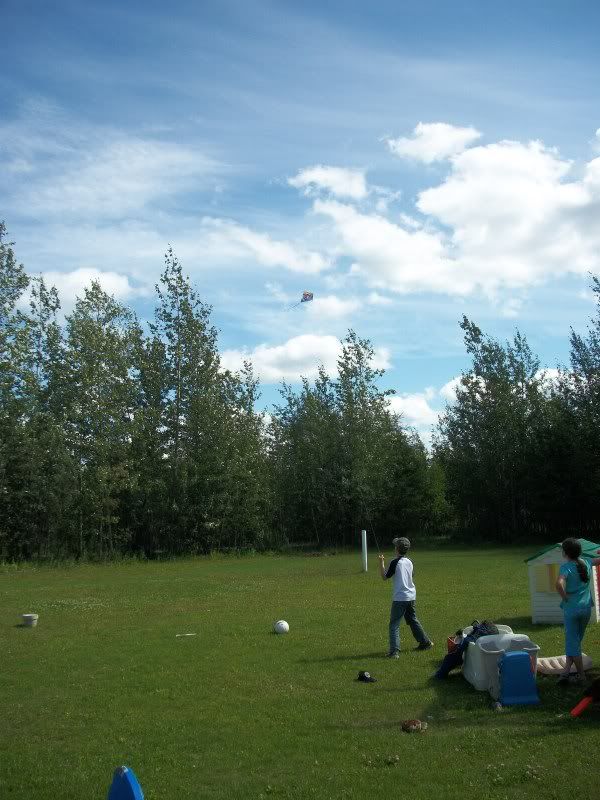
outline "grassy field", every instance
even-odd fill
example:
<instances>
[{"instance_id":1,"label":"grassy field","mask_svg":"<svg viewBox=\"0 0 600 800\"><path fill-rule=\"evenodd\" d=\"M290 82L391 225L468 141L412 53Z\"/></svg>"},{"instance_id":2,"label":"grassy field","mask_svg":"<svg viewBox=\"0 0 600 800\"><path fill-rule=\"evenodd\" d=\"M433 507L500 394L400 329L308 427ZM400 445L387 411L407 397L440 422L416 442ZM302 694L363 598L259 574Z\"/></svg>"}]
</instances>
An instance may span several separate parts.
<instances>
[{"instance_id":1,"label":"grassy field","mask_svg":"<svg viewBox=\"0 0 600 800\"><path fill-rule=\"evenodd\" d=\"M459 675L433 685L428 679L445 650L446 635L475 618L493 618L533 637L547 656L564 652L561 626L530 626L525 551L415 551L418 615L436 644L434 651L416 652L407 626L401 628L403 651L398 661L384 660L391 586L378 578L374 555L367 575L360 573L360 555L196 559L176 562L0 570L0 799L5 800L104 800L114 767L125 763L135 770L148 800L190 800L198 798L390 798L407 792L411 800L482 798L599 798L600 711L593 708L577 721L567 715L581 693L576 688L560 689L548 679L539 679L541 706L493 711L487 694L474 691ZM585 649L600 665L600 626L589 627ZM415 717L428 721L426 733L409 735L400 731L401 720ZM41 616L36 629L17 628L21 613L33 611ZM286 637L271 634L272 622L285 617L292 629ZM379 682L368 685L354 681L359 669L369 669Z\"/></svg>"}]
</instances>

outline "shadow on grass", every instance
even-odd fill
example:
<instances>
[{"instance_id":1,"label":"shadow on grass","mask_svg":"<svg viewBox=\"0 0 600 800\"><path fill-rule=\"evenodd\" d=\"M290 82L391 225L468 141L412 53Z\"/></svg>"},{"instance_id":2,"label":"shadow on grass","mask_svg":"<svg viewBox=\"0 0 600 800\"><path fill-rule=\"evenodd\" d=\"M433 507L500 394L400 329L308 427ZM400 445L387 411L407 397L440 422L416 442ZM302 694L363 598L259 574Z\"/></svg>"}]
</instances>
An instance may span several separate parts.
<instances>
[{"instance_id":1,"label":"shadow on grass","mask_svg":"<svg viewBox=\"0 0 600 800\"><path fill-rule=\"evenodd\" d=\"M577 728L597 729L600 718L600 704L590 707L588 716L577 719L570 717L570 711L579 701L583 695L584 688L576 685L560 686L554 677L538 676L537 685L540 703L536 705L507 706L498 710L488 692L474 690L459 671L442 680L431 678L427 684L435 693L435 699L424 708L422 718L437 729L463 730L484 725L490 725L520 734L527 732L537 736L562 735L567 731L572 731L574 724ZM478 716L471 721L464 718L465 713L475 712ZM590 672L590 680L597 676ZM489 715L481 716L487 710Z\"/></svg>"},{"instance_id":2,"label":"shadow on grass","mask_svg":"<svg viewBox=\"0 0 600 800\"><path fill-rule=\"evenodd\" d=\"M302 658L297 661L300 663L331 663L349 661L359 661L367 659L375 659L382 661L394 663L396 659L390 659L384 650L371 652L354 654L345 653L321 658ZM400 661L407 656L417 652L418 648L414 647L410 649L402 649L398 652ZM432 673L437 668L438 660L432 660Z\"/></svg>"},{"instance_id":3,"label":"shadow on grass","mask_svg":"<svg viewBox=\"0 0 600 800\"><path fill-rule=\"evenodd\" d=\"M376 651L376 652L353 654L343 654L335 655L323 658L302 658L298 659L298 663L310 664L329 663L352 661L360 661L368 659L388 660L382 651Z\"/></svg>"},{"instance_id":4,"label":"shadow on grass","mask_svg":"<svg viewBox=\"0 0 600 800\"><path fill-rule=\"evenodd\" d=\"M533 624L530 616L517 616L515 617L504 617L500 620L498 620L498 624L505 624L510 626L515 633L534 633L537 631L542 631L557 627L557 624Z\"/></svg>"},{"instance_id":5,"label":"shadow on grass","mask_svg":"<svg viewBox=\"0 0 600 800\"><path fill-rule=\"evenodd\" d=\"M413 698L410 702L410 711L401 716L403 697L406 691L412 692L398 685L393 686L377 685L376 692L394 693L397 699L390 717L380 718L367 717L354 720L345 724L331 725L331 729L348 729L397 730L404 717L417 716L428 725L430 735L437 733L449 735L471 732L479 728L505 729L507 736L533 735L534 737L561 736L575 729L582 732L597 730L600 723L600 703L592 704L578 719L573 719L569 712L583 696L584 688L576 685L559 686L554 677L540 676L537 681L540 704L528 706L511 706L496 710L489 693L475 690L464 678L461 671L454 671L447 679L439 680L432 677L426 681L427 691L433 691L434 697L415 715ZM600 669L588 672L589 681L599 677ZM432 672L440 662L431 660Z\"/></svg>"},{"instance_id":6,"label":"shadow on grass","mask_svg":"<svg viewBox=\"0 0 600 800\"><path fill-rule=\"evenodd\" d=\"M600 703L590 707L579 719L570 718L569 712L581 697L581 690L560 690L554 685L540 687L541 704L532 706L511 706L499 711L494 710L489 693L476 691L458 673L442 681L432 680L427 688L433 688L436 696L418 715L408 711L403 715L397 704L389 718L361 718L345 724L330 725L331 729L398 730L404 718L417 716L428 725L428 735L444 734L452 736L487 728L504 729L507 736L557 737L573 731L573 726L577 726L578 731L597 731L600 720Z\"/></svg>"}]
</instances>

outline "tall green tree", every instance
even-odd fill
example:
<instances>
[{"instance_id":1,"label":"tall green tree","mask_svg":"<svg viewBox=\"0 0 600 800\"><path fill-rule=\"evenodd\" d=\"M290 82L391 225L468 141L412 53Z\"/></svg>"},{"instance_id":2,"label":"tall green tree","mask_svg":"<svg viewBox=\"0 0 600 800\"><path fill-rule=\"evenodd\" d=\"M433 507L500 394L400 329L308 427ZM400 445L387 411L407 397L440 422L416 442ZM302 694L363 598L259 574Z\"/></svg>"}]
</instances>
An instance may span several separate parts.
<instances>
[{"instance_id":1,"label":"tall green tree","mask_svg":"<svg viewBox=\"0 0 600 800\"><path fill-rule=\"evenodd\" d=\"M131 532L124 528L122 500L129 491L132 478L130 467L133 427L137 395L135 367L135 354L137 323L132 313L104 291L97 282L93 282L76 303L73 311L66 319L65 368L61 383L61 404L64 410L64 433L68 448L77 466L77 478L74 490L75 501L73 549L81 556L92 554L107 556L121 551L129 539Z\"/></svg>"},{"instance_id":2,"label":"tall green tree","mask_svg":"<svg viewBox=\"0 0 600 800\"><path fill-rule=\"evenodd\" d=\"M27 530L32 554L49 556L72 554L63 546L68 540L68 530L72 521L73 480L75 476L74 464L64 433L63 407L60 399L65 375L65 355L61 329L57 320L60 304L56 287L47 287L42 276L32 277L29 289L29 310L26 327L28 334L28 355L25 372L25 416L22 427L27 451L28 470L25 484L27 488L27 501L22 507L22 523Z\"/></svg>"},{"instance_id":3,"label":"tall green tree","mask_svg":"<svg viewBox=\"0 0 600 800\"><path fill-rule=\"evenodd\" d=\"M527 488L532 436L544 404L544 396L539 375L539 362L532 352L525 338L517 331L512 341L505 344L485 335L479 327L465 317L462 322L466 349L472 360L471 369L463 374L457 389L456 403L448 407L440 422L436 451L437 460L445 467L449 496L458 514L462 528L474 535L507 541L513 540L529 525L530 505Z\"/></svg>"},{"instance_id":4,"label":"tall green tree","mask_svg":"<svg viewBox=\"0 0 600 800\"><path fill-rule=\"evenodd\" d=\"M170 485L167 446L167 431L164 423L169 390L165 352L165 345L156 334L145 335L140 326L134 332L134 357L137 379L135 408L133 422L131 450L132 474L134 478L131 483L127 504L127 524L132 533L131 546L133 551L151 556L168 549L170 545L169 523Z\"/></svg>"},{"instance_id":5,"label":"tall green tree","mask_svg":"<svg viewBox=\"0 0 600 800\"><path fill-rule=\"evenodd\" d=\"M138 415L143 435L141 442L142 451L150 456L152 496L147 494L140 506L152 513L153 544L170 552L206 552L213 548L249 546L266 537L268 499L267 472L260 418L254 408L257 397L257 385L249 365L238 375L222 369L217 344L217 332L210 322L210 307L203 303L190 285L176 256L170 249L165 256L165 268L157 289L157 307L148 340L139 348L142 397L142 413Z\"/></svg>"},{"instance_id":6,"label":"tall green tree","mask_svg":"<svg viewBox=\"0 0 600 800\"><path fill-rule=\"evenodd\" d=\"M10 557L21 557L29 555L28 538L21 522L19 507L26 489L27 457L23 426L26 410L26 378L28 354L29 334L26 317L18 306L29 285L29 279L22 264L18 264L13 248L13 243L6 241L7 232L4 223L0 223L0 553Z\"/></svg>"},{"instance_id":7,"label":"tall green tree","mask_svg":"<svg viewBox=\"0 0 600 800\"><path fill-rule=\"evenodd\" d=\"M47 288L42 277L27 278L22 265L17 264L12 246L4 243L5 228L0 229L0 353L0 394L1 398L0 471L2 486L0 493L0 536L4 553L13 559L59 553L63 522L69 516L68 481L64 481L68 461L54 397L61 360L61 333L56 317L60 305L56 289Z\"/></svg>"},{"instance_id":8,"label":"tall green tree","mask_svg":"<svg viewBox=\"0 0 600 800\"><path fill-rule=\"evenodd\" d=\"M373 365L375 355L371 344L351 330L341 344L337 378L333 379L321 368L313 387L305 379L299 393L284 385L282 393L285 402L277 408L273 419L271 457L274 465L275 491L279 506L278 527L288 539L295 541L311 540L319 544L349 545L356 542L358 531L363 527L385 535L401 530L423 530L428 521L429 489L427 478L427 458L424 448L403 429L400 419L390 411L388 397L390 392L381 390L378 384L384 373Z\"/></svg>"},{"instance_id":9,"label":"tall green tree","mask_svg":"<svg viewBox=\"0 0 600 800\"><path fill-rule=\"evenodd\" d=\"M218 528L219 521L214 519L211 506L214 495L212 482L218 479L219 454L215 442L221 407L218 352L216 346L217 332L210 323L210 308L203 303L191 286L173 252L170 248L165 257L165 269L156 288L158 301L154 321L150 327L152 338L151 352L156 360L152 369L164 383L155 391L161 414L163 477L166 500L162 525L164 547L173 552L197 551L206 549L211 530Z\"/></svg>"},{"instance_id":10,"label":"tall green tree","mask_svg":"<svg viewBox=\"0 0 600 800\"><path fill-rule=\"evenodd\" d=\"M600 280L592 275L592 288L596 301L595 314L585 335L579 334L572 329L570 336L570 364L559 371L559 378L551 397L552 416L548 420L543 441L546 449L541 454L541 463L553 492L552 497L546 497L547 508L555 527L559 524L574 535L580 535L583 530L590 539L600 531L600 516L597 511L600 498Z\"/></svg>"}]
</instances>

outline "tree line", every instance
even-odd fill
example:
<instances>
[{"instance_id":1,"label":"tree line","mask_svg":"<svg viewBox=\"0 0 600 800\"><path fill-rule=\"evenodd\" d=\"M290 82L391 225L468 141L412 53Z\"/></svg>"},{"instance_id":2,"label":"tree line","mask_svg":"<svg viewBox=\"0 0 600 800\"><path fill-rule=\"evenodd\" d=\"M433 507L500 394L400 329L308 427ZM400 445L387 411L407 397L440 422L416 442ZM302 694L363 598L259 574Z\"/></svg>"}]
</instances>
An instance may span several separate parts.
<instances>
[{"instance_id":1,"label":"tree line","mask_svg":"<svg viewBox=\"0 0 600 800\"><path fill-rule=\"evenodd\" d=\"M342 342L337 371L332 377L321 367L314 383L304 379L299 388L282 384L280 401L268 416L257 411L259 383L249 362L238 373L222 368L211 310L198 296L170 249L156 290L154 320L144 327L133 312L92 282L63 320L57 290L26 272L0 224L0 559L65 558L107 558L130 554L152 557L235 549L275 549L292 544L318 547L355 545L361 527L373 530L381 542L400 532L421 536L443 536L507 542L593 532L597 528L600 314L584 338L571 332L571 363L549 384L521 333L505 345L487 336L467 318L461 322L472 367L461 376L456 399L441 418L431 452L389 407L389 392L380 388L383 371L375 368L372 345L350 330Z\"/></svg>"}]
</instances>

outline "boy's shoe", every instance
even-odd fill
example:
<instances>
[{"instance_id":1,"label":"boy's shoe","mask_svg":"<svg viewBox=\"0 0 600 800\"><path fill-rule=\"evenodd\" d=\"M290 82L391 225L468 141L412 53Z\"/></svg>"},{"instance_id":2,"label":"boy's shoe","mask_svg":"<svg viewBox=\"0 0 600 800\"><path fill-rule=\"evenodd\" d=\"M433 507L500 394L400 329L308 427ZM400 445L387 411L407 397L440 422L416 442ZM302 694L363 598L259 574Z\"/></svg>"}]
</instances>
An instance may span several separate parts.
<instances>
[{"instance_id":1,"label":"boy's shoe","mask_svg":"<svg viewBox=\"0 0 600 800\"><path fill-rule=\"evenodd\" d=\"M386 656L387 658L392 659L399 659L399 652L397 651L392 651L394 652L389 652Z\"/></svg>"},{"instance_id":2,"label":"boy's shoe","mask_svg":"<svg viewBox=\"0 0 600 800\"><path fill-rule=\"evenodd\" d=\"M417 647L416 650L421 651L425 651L431 649L434 645L433 641L429 640L429 641L424 643L420 643Z\"/></svg>"}]
</instances>

